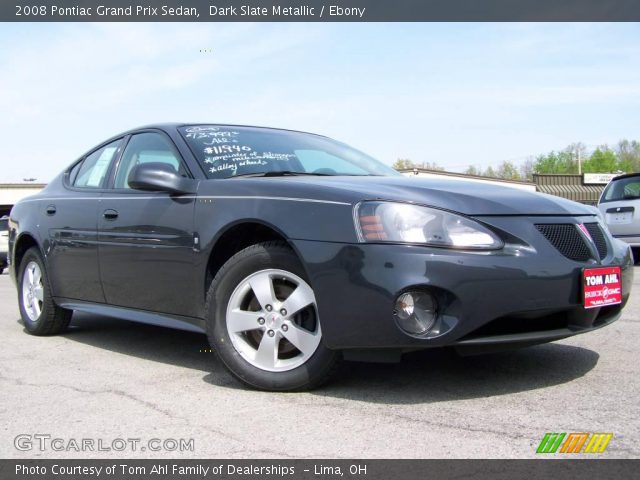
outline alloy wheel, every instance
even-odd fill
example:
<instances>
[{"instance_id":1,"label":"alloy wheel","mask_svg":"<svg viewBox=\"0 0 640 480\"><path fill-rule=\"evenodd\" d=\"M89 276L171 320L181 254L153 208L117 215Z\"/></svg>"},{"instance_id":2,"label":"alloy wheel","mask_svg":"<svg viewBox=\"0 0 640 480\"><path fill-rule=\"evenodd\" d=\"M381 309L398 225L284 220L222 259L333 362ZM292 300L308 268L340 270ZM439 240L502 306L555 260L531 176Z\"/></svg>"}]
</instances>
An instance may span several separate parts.
<instances>
[{"instance_id":1,"label":"alloy wheel","mask_svg":"<svg viewBox=\"0 0 640 480\"><path fill-rule=\"evenodd\" d=\"M235 350L248 362L255 367L263 370L275 372L291 370L305 363L316 352L321 340L321 332L314 291L302 278L288 271L277 269L268 269L253 273L240 282L231 295L226 312L226 324L228 333Z\"/></svg>"},{"instance_id":2,"label":"alloy wheel","mask_svg":"<svg viewBox=\"0 0 640 480\"><path fill-rule=\"evenodd\" d=\"M42 280L42 273L39 265L34 261L30 261L27 265L23 273L22 290L22 299L24 309L29 319L33 322L38 321L42 311L44 292Z\"/></svg>"}]
</instances>

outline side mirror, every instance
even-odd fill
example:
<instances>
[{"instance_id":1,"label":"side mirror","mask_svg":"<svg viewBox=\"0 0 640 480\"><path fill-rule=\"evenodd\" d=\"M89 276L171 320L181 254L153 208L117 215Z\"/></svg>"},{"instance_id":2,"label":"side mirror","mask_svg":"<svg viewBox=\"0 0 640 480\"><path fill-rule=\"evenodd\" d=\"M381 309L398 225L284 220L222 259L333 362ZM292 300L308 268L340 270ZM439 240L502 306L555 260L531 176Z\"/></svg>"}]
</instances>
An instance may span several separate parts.
<instances>
[{"instance_id":1,"label":"side mirror","mask_svg":"<svg viewBox=\"0 0 640 480\"><path fill-rule=\"evenodd\" d=\"M131 170L128 179L129 186L134 189L148 191L162 191L177 195L196 193L196 187L197 183L195 180L179 176L175 170L171 165L160 162L150 162L137 165Z\"/></svg>"}]
</instances>

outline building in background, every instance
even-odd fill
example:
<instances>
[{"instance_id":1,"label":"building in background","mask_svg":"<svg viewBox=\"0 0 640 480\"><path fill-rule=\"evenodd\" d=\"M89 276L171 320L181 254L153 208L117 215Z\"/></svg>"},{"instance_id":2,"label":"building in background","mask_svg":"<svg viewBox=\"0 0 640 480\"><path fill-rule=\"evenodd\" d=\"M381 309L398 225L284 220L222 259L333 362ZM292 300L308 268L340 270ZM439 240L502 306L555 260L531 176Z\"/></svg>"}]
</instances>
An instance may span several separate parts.
<instances>
[{"instance_id":1,"label":"building in background","mask_svg":"<svg viewBox=\"0 0 640 480\"><path fill-rule=\"evenodd\" d=\"M445 178L451 180L460 180L491 184L550 194L585 204L596 205L604 187L619 173L554 174L533 174L533 182L510 180L442 171L417 168L399 169L400 173L409 177L438 178Z\"/></svg>"},{"instance_id":2,"label":"building in background","mask_svg":"<svg viewBox=\"0 0 640 480\"><path fill-rule=\"evenodd\" d=\"M409 177L445 179L463 181L471 181L480 183L497 185L521 189L536 192L536 185L531 182L520 181L503 179L481 176L435 170L424 169L420 168L413 168L411 169L400 169L399 172Z\"/></svg>"},{"instance_id":3,"label":"building in background","mask_svg":"<svg viewBox=\"0 0 640 480\"><path fill-rule=\"evenodd\" d=\"M584 174L533 174L533 178L537 191L569 199L578 202L591 205L596 205L601 194L605 186L614 178L620 174L600 173L586 173Z\"/></svg>"},{"instance_id":4,"label":"building in background","mask_svg":"<svg viewBox=\"0 0 640 480\"><path fill-rule=\"evenodd\" d=\"M0 183L0 217L8 215L13 205L23 198L37 193L43 189L47 184L25 183Z\"/></svg>"}]
</instances>

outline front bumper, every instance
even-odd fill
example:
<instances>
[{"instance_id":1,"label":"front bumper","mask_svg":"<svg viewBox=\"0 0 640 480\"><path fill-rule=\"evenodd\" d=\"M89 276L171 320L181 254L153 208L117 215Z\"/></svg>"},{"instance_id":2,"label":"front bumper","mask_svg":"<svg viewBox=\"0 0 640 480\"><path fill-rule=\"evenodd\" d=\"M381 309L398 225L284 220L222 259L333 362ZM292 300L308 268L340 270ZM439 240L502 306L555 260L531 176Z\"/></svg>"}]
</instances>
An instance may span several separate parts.
<instances>
[{"instance_id":1,"label":"front bumper","mask_svg":"<svg viewBox=\"0 0 640 480\"><path fill-rule=\"evenodd\" d=\"M565 257L532 228L533 222L525 218L513 219L495 217L484 221L528 239L526 249L507 248L496 252L466 252L406 245L374 244L344 244L298 240L291 242L303 260L315 292L326 346L336 349L366 349L391 348L403 351L446 345L473 348L510 344L522 346L554 340L597 329L616 320L629 296L633 278L632 258L629 247L609 238L609 254L600 261L576 262ZM418 338L407 335L397 327L393 314L394 303L397 295L410 288L425 288L437 297L439 308L437 326L431 334ZM617 265L622 267L622 305L585 310L581 304L583 267Z\"/></svg>"}]
</instances>

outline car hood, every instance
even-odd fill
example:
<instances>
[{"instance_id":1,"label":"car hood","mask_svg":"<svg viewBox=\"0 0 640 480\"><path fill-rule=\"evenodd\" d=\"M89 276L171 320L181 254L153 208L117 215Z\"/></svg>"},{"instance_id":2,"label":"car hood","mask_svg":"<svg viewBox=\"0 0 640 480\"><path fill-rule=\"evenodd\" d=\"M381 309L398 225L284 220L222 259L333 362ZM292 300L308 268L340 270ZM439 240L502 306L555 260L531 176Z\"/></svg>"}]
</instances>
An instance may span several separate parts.
<instances>
[{"instance_id":1,"label":"car hood","mask_svg":"<svg viewBox=\"0 0 640 480\"><path fill-rule=\"evenodd\" d=\"M289 176L285 177L250 177L225 180L226 184L241 195L245 194L294 197L354 203L365 200L387 200L409 202L441 208L473 216L506 215L594 215L594 211L587 206L558 197L524 190L517 188L470 181L410 177L354 176ZM214 195L217 188L208 188L203 189ZM217 182L203 182L210 185Z\"/></svg>"}]
</instances>

